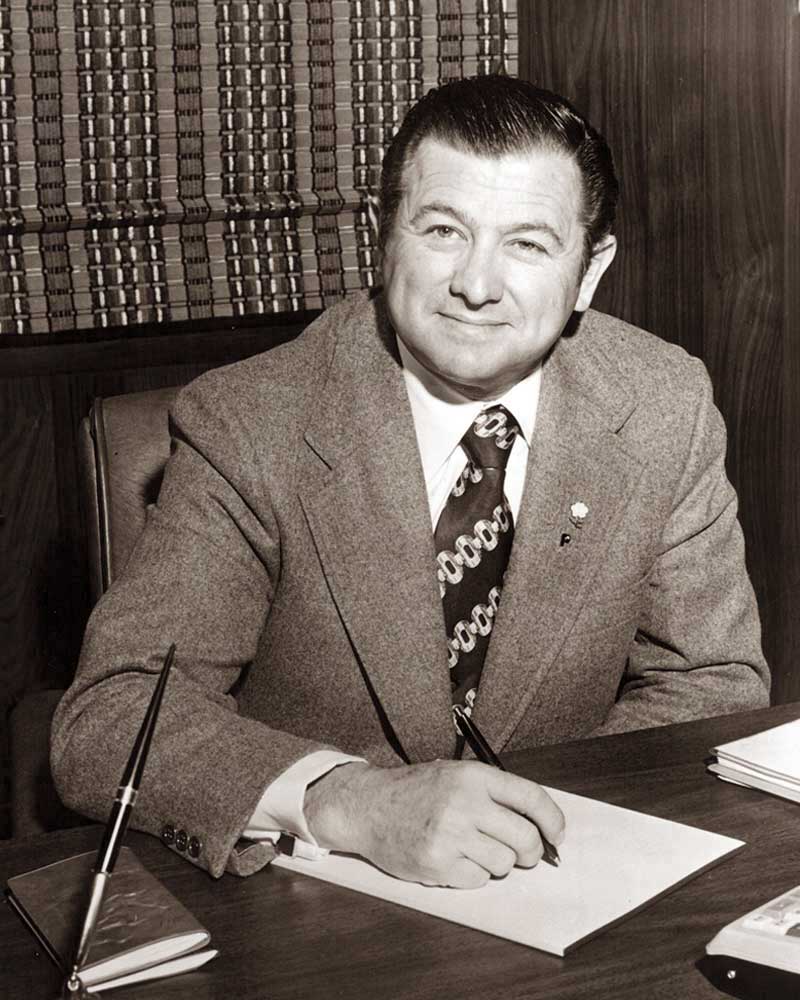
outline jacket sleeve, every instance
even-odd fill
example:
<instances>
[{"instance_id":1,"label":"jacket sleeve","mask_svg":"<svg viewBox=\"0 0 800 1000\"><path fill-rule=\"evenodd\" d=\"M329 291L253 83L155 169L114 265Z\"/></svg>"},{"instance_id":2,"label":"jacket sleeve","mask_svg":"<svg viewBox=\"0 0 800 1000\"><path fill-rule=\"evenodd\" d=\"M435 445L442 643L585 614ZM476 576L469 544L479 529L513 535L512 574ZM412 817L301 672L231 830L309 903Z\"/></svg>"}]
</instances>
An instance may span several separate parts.
<instances>
[{"instance_id":1,"label":"jacket sleeve","mask_svg":"<svg viewBox=\"0 0 800 1000\"><path fill-rule=\"evenodd\" d=\"M596 735L730 713L768 705L769 672L762 653L758 609L746 567L743 535L737 518L737 497L725 473L726 434L722 418L714 405L710 381L701 362L693 362L698 375L693 424L682 469L663 528L656 557L648 576L644 608L629 654L626 671L615 703Z\"/></svg>"},{"instance_id":2,"label":"jacket sleeve","mask_svg":"<svg viewBox=\"0 0 800 1000\"><path fill-rule=\"evenodd\" d=\"M157 505L149 510L147 524L124 571L97 605L88 625L76 678L58 708L53 722L51 764L58 791L71 808L100 820L106 817L169 644L175 641L177 650L131 825L157 836L167 827L186 836L173 838L173 848L219 877L225 869L246 875L270 861L275 851L269 843L236 845L266 786L297 759L325 746L278 731L238 714L235 689L255 654L279 570L281 545L277 522L248 504L248 436L230 408L224 408L202 379L181 392L172 413L173 445Z\"/></svg>"}]
</instances>

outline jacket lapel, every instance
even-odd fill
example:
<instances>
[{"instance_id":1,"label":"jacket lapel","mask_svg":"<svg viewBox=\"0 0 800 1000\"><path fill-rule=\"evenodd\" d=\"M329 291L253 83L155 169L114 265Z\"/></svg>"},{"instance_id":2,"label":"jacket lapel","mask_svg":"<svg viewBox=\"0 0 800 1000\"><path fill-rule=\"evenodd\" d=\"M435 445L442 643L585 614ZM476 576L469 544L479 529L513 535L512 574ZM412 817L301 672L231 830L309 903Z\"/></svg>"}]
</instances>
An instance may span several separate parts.
<instances>
[{"instance_id":1,"label":"jacket lapel","mask_svg":"<svg viewBox=\"0 0 800 1000\"><path fill-rule=\"evenodd\" d=\"M377 335L372 323L341 332L324 398L305 436L318 461L308 464L299 495L333 597L354 648L366 681L409 762L452 755L454 740L449 708L449 684L443 615L435 574L435 553L423 475L409 405L394 340L383 317L379 313Z\"/></svg>"},{"instance_id":2,"label":"jacket lapel","mask_svg":"<svg viewBox=\"0 0 800 1000\"><path fill-rule=\"evenodd\" d=\"M553 665L572 625L590 593L591 583L618 531L625 508L643 469L640 460L628 451L618 432L636 405L629 390L605 357L592 355L591 341L582 337L581 345L561 341L544 365L542 389L520 513L496 625L485 664L475 711L476 720L492 745L501 748L507 744L538 689ZM571 505L582 501L589 511L581 528L570 522ZM564 532L571 536L570 544L560 544Z\"/></svg>"},{"instance_id":3,"label":"jacket lapel","mask_svg":"<svg viewBox=\"0 0 800 1000\"><path fill-rule=\"evenodd\" d=\"M375 322L350 323L340 331L328 383L305 436L310 452L300 484L300 498L330 589L368 685L408 761L452 756L454 745L443 613L435 575L435 553L423 476L411 414L394 339L378 302ZM593 349L590 334L562 338L544 365L542 391L523 498L499 613L482 676L475 717L492 745L504 748L549 671L589 593L592 581L620 526L624 511L642 473L642 464L617 434L637 405L628 386L609 359ZM579 501L590 509L582 529L570 524L570 506ZM568 546L558 544L565 531L574 539ZM591 326L590 313L580 326Z\"/></svg>"}]
</instances>

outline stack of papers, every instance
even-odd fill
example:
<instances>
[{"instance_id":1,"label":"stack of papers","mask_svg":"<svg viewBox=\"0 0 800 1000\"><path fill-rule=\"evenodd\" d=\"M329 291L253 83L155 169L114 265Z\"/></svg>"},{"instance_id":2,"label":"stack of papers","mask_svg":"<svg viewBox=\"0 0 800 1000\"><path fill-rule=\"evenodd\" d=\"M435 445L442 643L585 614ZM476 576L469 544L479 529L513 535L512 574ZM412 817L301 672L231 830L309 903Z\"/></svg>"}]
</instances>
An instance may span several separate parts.
<instances>
[{"instance_id":1,"label":"stack of papers","mask_svg":"<svg viewBox=\"0 0 800 1000\"><path fill-rule=\"evenodd\" d=\"M800 802L800 718L755 735L743 738L714 748L716 760L707 767L713 773L726 780L765 791L796 802Z\"/></svg>"}]
</instances>

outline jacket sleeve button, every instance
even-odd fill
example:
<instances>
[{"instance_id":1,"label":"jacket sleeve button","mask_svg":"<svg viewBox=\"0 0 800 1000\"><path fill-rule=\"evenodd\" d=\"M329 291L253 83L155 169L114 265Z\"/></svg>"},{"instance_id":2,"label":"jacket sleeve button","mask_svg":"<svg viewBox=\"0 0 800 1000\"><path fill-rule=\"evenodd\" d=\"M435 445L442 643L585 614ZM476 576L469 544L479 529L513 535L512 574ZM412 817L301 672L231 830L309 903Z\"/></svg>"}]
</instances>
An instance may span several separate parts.
<instances>
[{"instance_id":1,"label":"jacket sleeve button","mask_svg":"<svg viewBox=\"0 0 800 1000\"><path fill-rule=\"evenodd\" d=\"M180 851L186 851L189 839L186 831L182 829L177 831L175 838L175 846Z\"/></svg>"},{"instance_id":2,"label":"jacket sleeve button","mask_svg":"<svg viewBox=\"0 0 800 1000\"><path fill-rule=\"evenodd\" d=\"M191 857L195 859L199 857L202 847L200 840L194 836L190 838L188 845L188 852Z\"/></svg>"},{"instance_id":3,"label":"jacket sleeve button","mask_svg":"<svg viewBox=\"0 0 800 1000\"><path fill-rule=\"evenodd\" d=\"M173 844L175 837L175 828L170 824L166 824L162 827L161 834L161 840L167 845Z\"/></svg>"}]
</instances>

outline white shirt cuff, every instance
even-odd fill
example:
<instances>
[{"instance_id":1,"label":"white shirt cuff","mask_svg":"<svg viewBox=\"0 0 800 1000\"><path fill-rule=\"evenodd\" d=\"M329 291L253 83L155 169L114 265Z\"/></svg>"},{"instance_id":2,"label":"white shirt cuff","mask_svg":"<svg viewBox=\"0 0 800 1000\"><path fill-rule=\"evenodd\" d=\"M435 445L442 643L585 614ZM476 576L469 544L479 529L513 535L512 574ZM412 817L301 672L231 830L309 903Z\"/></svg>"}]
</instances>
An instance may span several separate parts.
<instances>
[{"instance_id":1,"label":"white shirt cuff","mask_svg":"<svg viewBox=\"0 0 800 1000\"><path fill-rule=\"evenodd\" d=\"M292 834L297 840L294 853L310 858L327 855L327 850L318 846L307 826L303 810L305 792L308 786L339 765L351 762L363 762L364 758L327 750L319 750L306 755L279 775L265 790L242 835L250 840L269 840L275 843L284 833Z\"/></svg>"}]
</instances>

